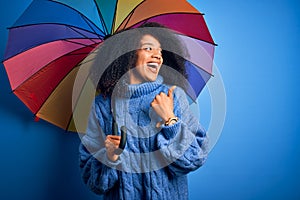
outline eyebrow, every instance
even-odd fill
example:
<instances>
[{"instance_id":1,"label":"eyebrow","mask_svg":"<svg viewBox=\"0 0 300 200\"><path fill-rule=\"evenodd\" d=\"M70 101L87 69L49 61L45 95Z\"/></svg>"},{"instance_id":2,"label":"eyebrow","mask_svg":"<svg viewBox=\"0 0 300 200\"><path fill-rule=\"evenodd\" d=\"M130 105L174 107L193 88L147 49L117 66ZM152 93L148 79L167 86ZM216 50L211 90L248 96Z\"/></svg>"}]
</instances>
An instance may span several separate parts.
<instances>
[{"instance_id":1,"label":"eyebrow","mask_svg":"<svg viewBox=\"0 0 300 200\"><path fill-rule=\"evenodd\" d=\"M145 43L140 44L142 45L150 45L154 46L154 44L149 42Z\"/></svg>"},{"instance_id":2,"label":"eyebrow","mask_svg":"<svg viewBox=\"0 0 300 200\"><path fill-rule=\"evenodd\" d=\"M150 42L145 42L147 43L142 43L141 46L147 45L154 46L155 46L155 44ZM161 48L161 46L160 44L158 48Z\"/></svg>"}]
</instances>

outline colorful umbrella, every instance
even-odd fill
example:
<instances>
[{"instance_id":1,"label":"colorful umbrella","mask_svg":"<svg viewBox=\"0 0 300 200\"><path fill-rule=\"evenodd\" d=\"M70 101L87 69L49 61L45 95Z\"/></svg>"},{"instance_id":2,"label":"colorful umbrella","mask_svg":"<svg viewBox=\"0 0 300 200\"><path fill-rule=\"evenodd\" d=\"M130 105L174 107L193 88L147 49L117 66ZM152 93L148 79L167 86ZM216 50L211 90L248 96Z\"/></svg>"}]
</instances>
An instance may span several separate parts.
<instances>
[{"instance_id":1,"label":"colorful umbrella","mask_svg":"<svg viewBox=\"0 0 300 200\"><path fill-rule=\"evenodd\" d=\"M72 98L74 98L73 87L78 70L90 64L86 61L93 58L92 54L103 41L106 36L127 28L134 28L145 22L158 22L176 31L189 47L189 53L192 61L187 66L189 81L197 97L211 76L212 72L212 63L215 45L202 14L185 0L176 0L171 2L167 0L133 0L129 1L123 0L87 0L83 1L65 0L52 1L44 0L34 0L9 30L9 37L3 63L7 72L13 93L29 108L34 115L68 131L76 131L73 118ZM205 55L199 57L200 52L195 51L192 46L196 43L201 46ZM74 94L78 96L83 94Z\"/></svg>"}]
</instances>

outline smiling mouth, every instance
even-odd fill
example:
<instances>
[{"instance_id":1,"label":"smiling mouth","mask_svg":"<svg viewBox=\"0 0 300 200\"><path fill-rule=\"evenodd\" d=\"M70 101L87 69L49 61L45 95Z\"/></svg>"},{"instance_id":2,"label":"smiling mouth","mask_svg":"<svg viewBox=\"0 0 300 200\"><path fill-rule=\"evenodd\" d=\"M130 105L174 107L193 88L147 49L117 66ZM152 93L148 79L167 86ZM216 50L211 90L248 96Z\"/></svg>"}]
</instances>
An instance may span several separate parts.
<instances>
[{"instance_id":1,"label":"smiling mouth","mask_svg":"<svg viewBox=\"0 0 300 200\"><path fill-rule=\"evenodd\" d=\"M158 63L150 62L151 63L147 63L147 65L153 73L157 73L159 65Z\"/></svg>"}]
</instances>

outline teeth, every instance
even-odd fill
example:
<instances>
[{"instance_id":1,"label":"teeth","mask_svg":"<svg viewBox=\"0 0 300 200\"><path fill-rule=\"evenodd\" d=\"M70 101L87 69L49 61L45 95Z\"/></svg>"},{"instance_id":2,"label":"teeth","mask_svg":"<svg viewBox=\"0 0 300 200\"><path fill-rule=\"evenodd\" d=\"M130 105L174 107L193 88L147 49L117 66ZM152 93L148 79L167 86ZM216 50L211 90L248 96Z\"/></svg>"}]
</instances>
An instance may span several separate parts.
<instances>
[{"instance_id":1,"label":"teeth","mask_svg":"<svg viewBox=\"0 0 300 200\"><path fill-rule=\"evenodd\" d=\"M150 67L156 67L154 68L158 67L158 63L148 63L146 64Z\"/></svg>"}]
</instances>

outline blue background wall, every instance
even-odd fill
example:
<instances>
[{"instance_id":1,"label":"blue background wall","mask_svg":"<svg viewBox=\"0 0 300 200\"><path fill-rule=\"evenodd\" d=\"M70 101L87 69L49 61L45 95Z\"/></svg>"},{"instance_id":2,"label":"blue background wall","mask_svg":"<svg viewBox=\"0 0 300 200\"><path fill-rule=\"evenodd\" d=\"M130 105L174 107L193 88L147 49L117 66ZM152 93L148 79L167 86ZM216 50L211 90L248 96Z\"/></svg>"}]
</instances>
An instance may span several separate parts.
<instances>
[{"instance_id":1,"label":"blue background wall","mask_svg":"<svg viewBox=\"0 0 300 200\"><path fill-rule=\"evenodd\" d=\"M298 61L300 49L300 16L300 2L295 0L263 0L259 1L221 0L205 1L189 0L196 8L205 13L205 18L217 44L215 62L222 75L226 90L227 98L227 114L224 128L221 136L204 167L189 175L190 199L219 199L257 200L264 199L300 199L300 162L299 155L300 151L299 138L299 77L300 67ZM82 183L79 175L77 150L80 140L76 134L69 134L43 121L35 122L31 113L10 91L10 86L2 63L0 69L0 116L1 122L0 155L0 199L30 199L35 200L46 199L99 199L96 195L92 194ZM6 28L13 24L18 17L29 4L30 0L23 0L9 4L1 0L0 57L3 57L8 33Z\"/></svg>"}]
</instances>

